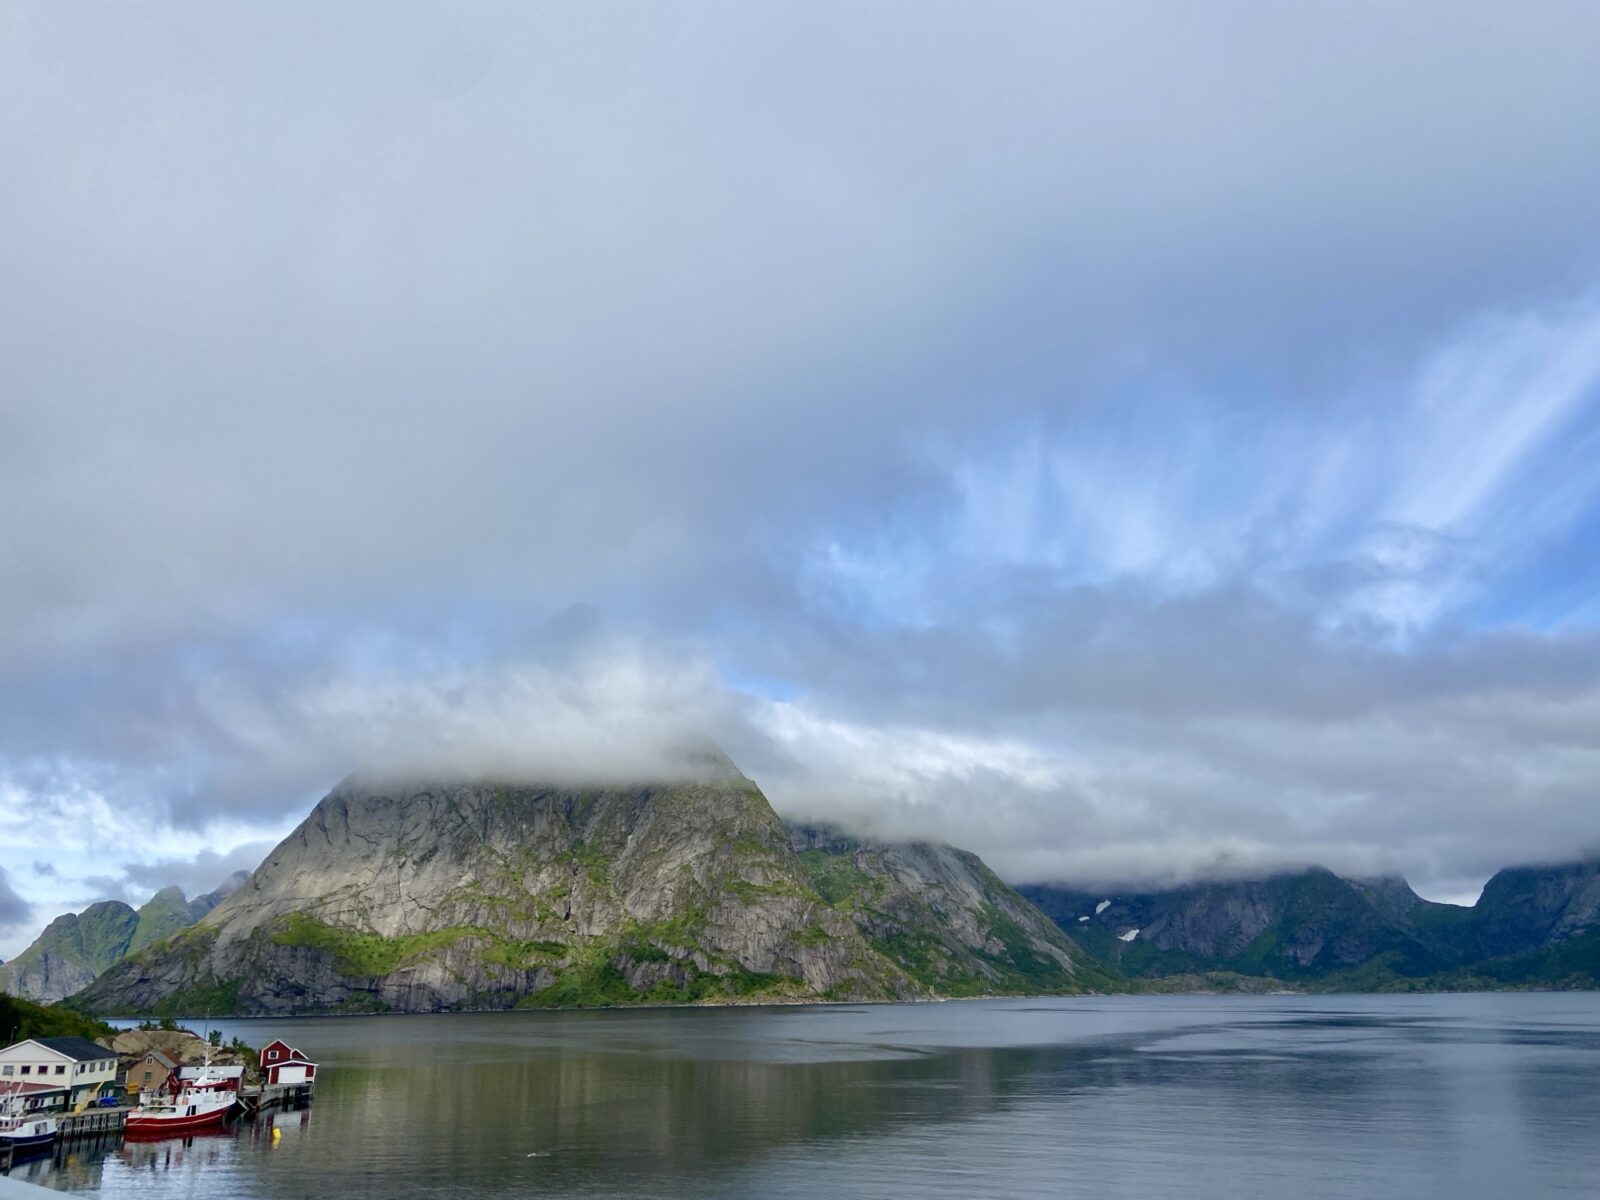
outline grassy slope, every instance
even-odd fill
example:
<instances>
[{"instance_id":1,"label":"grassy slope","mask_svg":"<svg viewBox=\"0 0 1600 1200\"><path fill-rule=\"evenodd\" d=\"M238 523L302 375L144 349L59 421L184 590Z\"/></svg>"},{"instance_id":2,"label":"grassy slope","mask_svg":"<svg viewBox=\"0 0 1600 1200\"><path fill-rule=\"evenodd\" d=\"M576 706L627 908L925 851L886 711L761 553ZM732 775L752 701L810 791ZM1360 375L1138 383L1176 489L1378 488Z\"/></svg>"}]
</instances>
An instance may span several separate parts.
<instances>
[{"instance_id":1,"label":"grassy slope","mask_svg":"<svg viewBox=\"0 0 1600 1200\"><path fill-rule=\"evenodd\" d=\"M869 943L919 983L939 995L955 997L1002 994L1036 994L1114 989L1116 981L1097 964L1078 959L1076 972L1068 972L1056 960L1035 950L1025 929L993 903L985 905L981 914L989 936L1001 945L999 952L959 946L944 934L938 914L924 905L912 904L907 918L906 895L895 896L898 886L887 873L862 868L853 853L808 848L797 856L814 889L834 908L863 922L863 929L895 926L894 931L868 935ZM969 865L992 897L1027 903L976 860Z\"/></svg>"},{"instance_id":2,"label":"grassy slope","mask_svg":"<svg viewBox=\"0 0 1600 1200\"><path fill-rule=\"evenodd\" d=\"M158 892L137 911L138 921L127 949L127 953L134 953L193 924L193 914L181 891L176 888L168 888Z\"/></svg>"},{"instance_id":3,"label":"grassy slope","mask_svg":"<svg viewBox=\"0 0 1600 1200\"><path fill-rule=\"evenodd\" d=\"M111 1035L113 1028L99 1020L59 1006L39 1004L22 998L0 993L0 1038L7 1044L21 1039L63 1036L79 1036L92 1039Z\"/></svg>"},{"instance_id":4,"label":"grassy slope","mask_svg":"<svg viewBox=\"0 0 1600 1200\"><path fill-rule=\"evenodd\" d=\"M137 922L137 916L130 907L120 902L109 901L96 903L74 917L70 914L51 922L35 941L0 969L0 980L4 979L8 970L18 972L37 963L48 953L97 973L102 972L125 954Z\"/></svg>"},{"instance_id":5,"label":"grassy slope","mask_svg":"<svg viewBox=\"0 0 1600 1200\"><path fill-rule=\"evenodd\" d=\"M691 903L679 919L650 926L635 922L609 936L569 942L515 939L502 930L466 925L394 938L335 926L301 913L280 920L262 935L276 944L327 951L338 973L357 978L379 977L435 956L466 940L484 960L515 969L549 968L557 977L547 987L515 999L518 1007L584 1007L642 1003L815 999L796 978L758 974L703 950L696 935L705 915ZM1034 949L1025 930L997 906L988 905L982 917L999 950L955 948L940 932L938 915L928 909L899 932L868 939L870 946L936 994L949 996L1126 990L1126 982L1101 964L1079 956L1075 974ZM874 912L891 884L885 877L862 871L850 856L811 851L801 855L801 890L847 916ZM153 1015L237 1011L238 982L207 977L160 1003ZM623 959L638 963L670 960L682 966L683 982L665 981L643 990L632 988L616 964ZM206 931L189 928L131 958L141 962L150 951L203 954ZM980 863L974 867L992 894L1026 904ZM711 958L710 970L701 970L685 957L686 950ZM819 925L800 936L828 937ZM597 862L593 867L603 878L608 864ZM491 897L510 906L514 897Z\"/></svg>"}]
</instances>

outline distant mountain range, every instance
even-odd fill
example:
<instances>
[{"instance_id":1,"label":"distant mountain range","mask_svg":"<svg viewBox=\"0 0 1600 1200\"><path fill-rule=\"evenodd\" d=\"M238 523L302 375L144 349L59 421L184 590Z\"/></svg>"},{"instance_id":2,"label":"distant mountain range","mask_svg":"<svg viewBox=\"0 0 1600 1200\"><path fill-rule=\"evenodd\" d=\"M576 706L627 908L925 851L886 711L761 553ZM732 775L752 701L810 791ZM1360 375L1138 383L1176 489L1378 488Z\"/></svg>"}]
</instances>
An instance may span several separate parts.
<instances>
[{"instance_id":1,"label":"distant mountain range","mask_svg":"<svg viewBox=\"0 0 1600 1200\"><path fill-rule=\"evenodd\" d=\"M79 914L67 913L53 920L32 944L0 968L0 991L41 1002L56 1002L88 986L115 962L195 923L219 904L224 897L250 877L242 870L229 878L216 890L188 901L180 887L165 887L137 910L119 900L94 903Z\"/></svg>"},{"instance_id":2,"label":"distant mountain range","mask_svg":"<svg viewBox=\"0 0 1600 1200\"><path fill-rule=\"evenodd\" d=\"M415 1011L640 1003L927 999L976 995L1281 988L1360 991L1600 986L1600 862L1502 870L1472 908L1423 901L1401 878L1347 879L1320 868L1142 893L1048 885L1007 886L974 854L941 844L880 842L828 828L784 825L757 787L719 753L699 753L676 780L593 788L486 780L442 782L355 776L335 788L255 871L191 902L169 887L137 911L112 901L55 920L29 949L0 968L0 989L105 1015Z\"/></svg>"},{"instance_id":3,"label":"distant mountain range","mask_svg":"<svg viewBox=\"0 0 1600 1200\"><path fill-rule=\"evenodd\" d=\"M240 888L195 925L122 960L75 998L73 1004L97 1013L384 1011L706 1001L879 1000L986 994L1103 990L1109 982L1066 934L971 855L946 846L881 846L820 829L786 828L755 785L719 754L703 753L673 781L589 788L482 780L446 783L356 776L331 792Z\"/></svg>"},{"instance_id":4,"label":"distant mountain range","mask_svg":"<svg viewBox=\"0 0 1600 1200\"><path fill-rule=\"evenodd\" d=\"M1257 978L1318 990L1472 990L1508 987L1600 987L1600 861L1561 865L1506 869L1493 876L1474 907L1432 903L1417 896L1402 878L1348 879L1318 868L1253 880L1203 883L1165 891L1129 894L1027 884L1018 890L1099 959L1134 982L1167 980L1215 987Z\"/></svg>"}]
</instances>

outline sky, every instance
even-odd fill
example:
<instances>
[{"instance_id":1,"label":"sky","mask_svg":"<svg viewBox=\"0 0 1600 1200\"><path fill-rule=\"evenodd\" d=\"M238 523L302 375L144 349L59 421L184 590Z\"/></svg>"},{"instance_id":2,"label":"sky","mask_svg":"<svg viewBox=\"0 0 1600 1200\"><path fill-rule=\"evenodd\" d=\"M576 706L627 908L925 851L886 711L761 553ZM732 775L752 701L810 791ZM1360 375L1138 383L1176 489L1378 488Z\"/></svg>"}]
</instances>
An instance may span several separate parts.
<instances>
[{"instance_id":1,"label":"sky","mask_svg":"<svg viewBox=\"0 0 1600 1200\"><path fill-rule=\"evenodd\" d=\"M720 743L785 815L966 845L1011 880L1135 887L1321 863L1354 874L1401 872L1426 896L1469 902L1495 868L1600 851L1600 48L1590 4L946 4L206 4L12 1L0 14L0 958L16 953L56 913L177 883L193 894L254 863L349 771L441 762L552 777L602 769L643 772L685 738Z\"/></svg>"}]
</instances>

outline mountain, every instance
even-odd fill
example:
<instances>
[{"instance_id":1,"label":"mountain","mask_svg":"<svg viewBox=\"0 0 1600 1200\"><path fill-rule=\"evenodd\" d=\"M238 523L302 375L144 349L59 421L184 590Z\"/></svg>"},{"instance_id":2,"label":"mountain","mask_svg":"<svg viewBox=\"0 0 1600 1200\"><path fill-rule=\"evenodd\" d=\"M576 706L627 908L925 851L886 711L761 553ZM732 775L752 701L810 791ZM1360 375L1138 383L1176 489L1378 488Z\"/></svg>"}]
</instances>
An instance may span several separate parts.
<instances>
[{"instance_id":1,"label":"mountain","mask_svg":"<svg viewBox=\"0 0 1600 1200\"><path fill-rule=\"evenodd\" d=\"M1518 986L1600 986L1600 862L1510 869L1493 876L1473 908L1425 901L1400 878L1346 879L1319 867L1252 880L1199 883L1165 891L1127 894L1028 884L1018 889L1090 952L1103 957L1133 978L1154 979L1221 972L1327 989L1376 990Z\"/></svg>"},{"instance_id":2,"label":"mountain","mask_svg":"<svg viewBox=\"0 0 1600 1200\"><path fill-rule=\"evenodd\" d=\"M42 1002L57 1002L89 985L100 974L123 957L193 924L207 913L247 875L240 871L215 892L188 901L179 887L164 888L137 910L119 901L104 901L91 905L80 914L66 914L55 919L28 948L0 968L0 991Z\"/></svg>"},{"instance_id":3,"label":"mountain","mask_svg":"<svg viewBox=\"0 0 1600 1200\"><path fill-rule=\"evenodd\" d=\"M215 890L188 901L181 888L170 886L162 889L138 910L138 924L127 948L128 953L136 952L197 922L240 886L249 879L249 872L241 870L233 873Z\"/></svg>"},{"instance_id":4,"label":"mountain","mask_svg":"<svg viewBox=\"0 0 1600 1200\"><path fill-rule=\"evenodd\" d=\"M97 976L126 953L139 923L138 913L121 901L104 901L89 906L80 914L67 913L53 920L33 943L0 969L0 991L40 1002L56 1002L90 984Z\"/></svg>"},{"instance_id":5,"label":"mountain","mask_svg":"<svg viewBox=\"0 0 1600 1200\"><path fill-rule=\"evenodd\" d=\"M1474 924L1469 952L1487 958L1527 952L1531 948L1543 951L1582 937L1600 925L1600 860L1553 866L1511 868L1498 873L1487 883L1475 908L1480 917Z\"/></svg>"},{"instance_id":6,"label":"mountain","mask_svg":"<svg viewBox=\"0 0 1600 1200\"><path fill-rule=\"evenodd\" d=\"M1069 991L1114 986L1040 910L1002 881L975 854L938 843L884 843L858 838L833 827L799 826L790 829L790 843L813 886L827 902L851 917L871 947L897 964L930 993L948 996Z\"/></svg>"},{"instance_id":7,"label":"mountain","mask_svg":"<svg viewBox=\"0 0 1600 1200\"><path fill-rule=\"evenodd\" d=\"M1075 944L970 855L935 847L876 848L822 831L788 831L757 787L720 755L707 754L675 781L585 788L530 783L405 781L358 774L335 788L242 886L195 926L120 962L74 1001L101 1013L437 1010L641 1002L907 999L1000 990L1084 990Z\"/></svg>"}]
</instances>

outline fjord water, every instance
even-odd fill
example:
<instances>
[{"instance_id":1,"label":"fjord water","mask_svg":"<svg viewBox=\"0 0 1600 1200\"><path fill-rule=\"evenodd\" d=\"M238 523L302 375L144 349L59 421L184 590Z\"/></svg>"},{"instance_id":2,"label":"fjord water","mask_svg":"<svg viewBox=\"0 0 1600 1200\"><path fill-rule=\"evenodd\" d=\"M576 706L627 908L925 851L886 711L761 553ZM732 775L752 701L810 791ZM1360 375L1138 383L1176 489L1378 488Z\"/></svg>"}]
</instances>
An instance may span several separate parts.
<instances>
[{"instance_id":1,"label":"fjord water","mask_svg":"<svg viewBox=\"0 0 1600 1200\"><path fill-rule=\"evenodd\" d=\"M340 1197L963 1197L986 1196L1474 1197L1592 1195L1600 1188L1600 993L1340 997L1116 997L905 1005L450 1015L226 1022L222 1032L259 1044L281 1034L323 1064L315 1103L218 1137L75 1152L64 1161L17 1168L15 1175L52 1186L113 1196Z\"/></svg>"}]
</instances>

